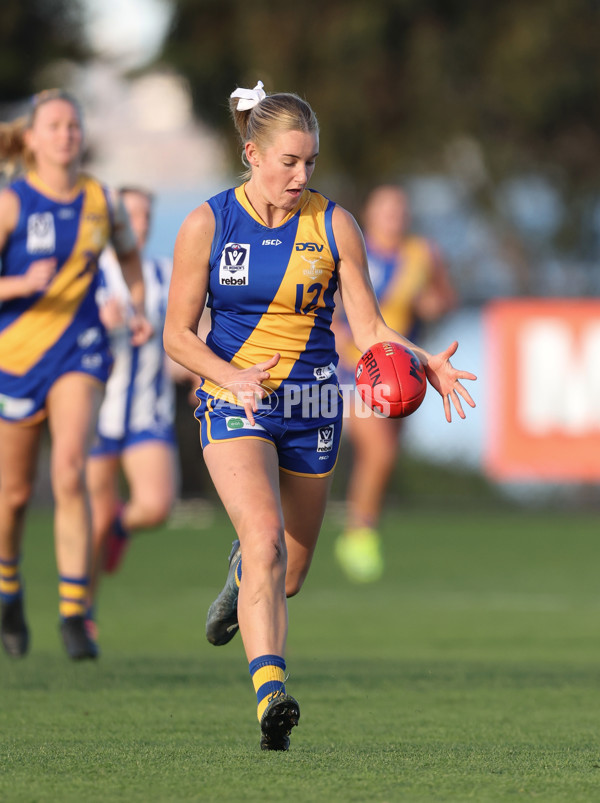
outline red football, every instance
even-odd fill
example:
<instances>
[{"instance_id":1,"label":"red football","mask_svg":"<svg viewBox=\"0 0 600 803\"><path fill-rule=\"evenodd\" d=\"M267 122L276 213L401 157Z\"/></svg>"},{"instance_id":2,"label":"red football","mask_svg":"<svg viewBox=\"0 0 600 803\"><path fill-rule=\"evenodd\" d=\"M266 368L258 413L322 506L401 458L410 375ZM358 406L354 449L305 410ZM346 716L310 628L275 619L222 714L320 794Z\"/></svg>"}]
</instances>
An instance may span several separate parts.
<instances>
[{"instance_id":1,"label":"red football","mask_svg":"<svg viewBox=\"0 0 600 803\"><path fill-rule=\"evenodd\" d=\"M418 408L425 397L427 382L424 367L413 351L397 342L381 342L374 345L363 354L358 362L355 374L358 392L366 404L378 414L385 417L396 418L408 416Z\"/></svg>"}]
</instances>

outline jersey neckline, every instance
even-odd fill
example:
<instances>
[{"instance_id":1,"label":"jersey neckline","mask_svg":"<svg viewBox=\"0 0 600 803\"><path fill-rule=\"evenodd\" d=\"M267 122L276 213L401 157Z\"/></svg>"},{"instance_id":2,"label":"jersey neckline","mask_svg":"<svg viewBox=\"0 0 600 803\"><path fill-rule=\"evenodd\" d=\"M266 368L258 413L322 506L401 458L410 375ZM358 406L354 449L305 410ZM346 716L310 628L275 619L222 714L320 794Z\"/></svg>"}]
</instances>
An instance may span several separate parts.
<instances>
[{"instance_id":1,"label":"jersey neckline","mask_svg":"<svg viewBox=\"0 0 600 803\"><path fill-rule=\"evenodd\" d=\"M245 190L247 182L234 189L235 196L237 201L247 214L256 222L264 228L270 230L277 230L289 222L305 205L310 194L310 190L305 189L300 197L298 203L294 209L290 211L278 225L271 227L267 225L254 209L247 197Z\"/></svg>"},{"instance_id":2,"label":"jersey neckline","mask_svg":"<svg viewBox=\"0 0 600 803\"><path fill-rule=\"evenodd\" d=\"M80 175L71 193L68 198L62 197L46 184L42 180L35 171L30 171L26 174L25 179L29 185L39 192L57 202L64 204L71 204L81 193L85 184L85 176Z\"/></svg>"}]
</instances>

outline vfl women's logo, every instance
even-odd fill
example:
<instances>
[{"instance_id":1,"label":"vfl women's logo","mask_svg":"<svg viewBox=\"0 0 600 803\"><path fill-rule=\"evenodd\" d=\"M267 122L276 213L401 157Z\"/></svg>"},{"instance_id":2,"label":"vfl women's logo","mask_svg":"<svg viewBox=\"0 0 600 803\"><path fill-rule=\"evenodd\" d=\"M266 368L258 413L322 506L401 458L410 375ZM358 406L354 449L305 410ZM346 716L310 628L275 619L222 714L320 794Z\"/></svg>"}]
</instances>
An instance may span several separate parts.
<instances>
[{"instance_id":1,"label":"vfl women's logo","mask_svg":"<svg viewBox=\"0 0 600 803\"><path fill-rule=\"evenodd\" d=\"M239 286L248 284L249 258L250 244L229 243L225 245L221 258L219 274L219 283L222 285L230 285Z\"/></svg>"},{"instance_id":2,"label":"vfl women's logo","mask_svg":"<svg viewBox=\"0 0 600 803\"><path fill-rule=\"evenodd\" d=\"M55 231L54 218L51 212L29 214L27 221L27 252L31 254L46 253L52 253L55 249Z\"/></svg>"},{"instance_id":3,"label":"vfl women's logo","mask_svg":"<svg viewBox=\"0 0 600 803\"><path fill-rule=\"evenodd\" d=\"M318 431L318 435L317 452L319 453L332 451L333 446L334 424L320 427Z\"/></svg>"}]
</instances>

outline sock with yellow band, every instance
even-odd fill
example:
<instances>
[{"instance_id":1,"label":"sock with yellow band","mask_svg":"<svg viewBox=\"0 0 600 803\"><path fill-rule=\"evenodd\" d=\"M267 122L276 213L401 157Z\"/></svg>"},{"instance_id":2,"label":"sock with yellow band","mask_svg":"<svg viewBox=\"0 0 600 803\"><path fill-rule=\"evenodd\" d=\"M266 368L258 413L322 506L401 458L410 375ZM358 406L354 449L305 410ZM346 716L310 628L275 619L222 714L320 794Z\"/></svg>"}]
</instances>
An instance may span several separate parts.
<instances>
[{"instance_id":1,"label":"sock with yellow band","mask_svg":"<svg viewBox=\"0 0 600 803\"><path fill-rule=\"evenodd\" d=\"M93 659L98 657L99 651L94 639L86 627L85 615L87 610L89 581L87 577L71 577L61 576L59 586L60 599L59 603L60 623L60 630L64 645L68 655L72 660Z\"/></svg>"},{"instance_id":2,"label":"sock with yellow band","mask_svg":"<svg viewBox=\"0 0 600 803\"><path fill-rule=\"evenodd\" d=\"M19 558L12 560L0 560L0 600L5 603L12 602L22 595L22 587L19 570Z\"/></svg>"},{"instance_id":3,"label":"sock with yellow band","mask_svg":"<svg viewBox=\"0 0 600 803\"><path fill-rule=\"evenodd\" d=\"M0 560L0 639L5 652L12 657L23 657L28 650L29 642L29 633L24 613L23 586L21 582L19 570L19 558L7 560Z\"/></svg>"},{"instance_id":4,"label":"sock with yellow band","mask_svg":"<svg viewBox=\"0 0 600 803\"><path fill-rule=\"evenodd\" d=\"M61 576L59 583L59 611L61 619L77 616L84 617L86 612L88 592L88 579L86 576L82 577L71 577Z\"/></svg>"},{"instance_id":5,"label":"sock with yellow band","mask_svg":"<svg viewBox=\"0 0 600 803\"><path fill-rule=\"evenodd\" d=\"M274 655L264 655L256 658L248 664L257 698L257 716L260 721L272 695L280 692L285 694L285 675L286 663L282 657Z\"/></svg>"}]
</instances>

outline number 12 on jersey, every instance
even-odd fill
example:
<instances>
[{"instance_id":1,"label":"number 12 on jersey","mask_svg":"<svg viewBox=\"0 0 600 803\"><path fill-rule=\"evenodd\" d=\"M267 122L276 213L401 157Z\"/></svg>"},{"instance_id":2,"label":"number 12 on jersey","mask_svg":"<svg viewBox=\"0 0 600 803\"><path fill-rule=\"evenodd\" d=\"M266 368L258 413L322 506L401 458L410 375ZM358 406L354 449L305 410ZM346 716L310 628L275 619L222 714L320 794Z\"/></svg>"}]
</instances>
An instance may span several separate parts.
<instances>
[{"instance_id":1,"label":"number 12 on jersey","mask_svg":"<svg viewBox=\"0 0 600 803\"><path fill-rule=\"evenodd\" d=\"M310 297L307 303L303 307L305 289L304 284L296 284L296 296L295 313L307 315L318 307L320 298L324 288L322 284L318 283L313 283L306 291Z\"/></svg>"}]
</instances>

